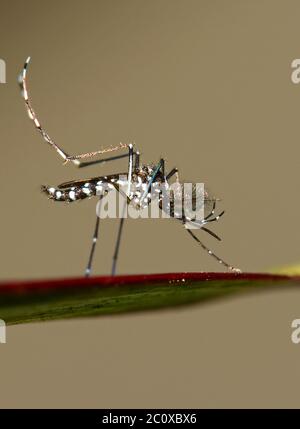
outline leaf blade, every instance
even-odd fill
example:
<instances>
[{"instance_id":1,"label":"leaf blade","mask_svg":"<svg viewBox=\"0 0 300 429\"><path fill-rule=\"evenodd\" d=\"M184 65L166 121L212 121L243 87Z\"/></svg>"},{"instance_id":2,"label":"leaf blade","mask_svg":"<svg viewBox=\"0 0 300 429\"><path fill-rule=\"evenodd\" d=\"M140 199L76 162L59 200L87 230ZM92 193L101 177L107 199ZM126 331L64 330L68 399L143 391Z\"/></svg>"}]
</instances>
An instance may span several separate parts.
<instances>
[{"instance_id":1,"label":"leaf blade","mask_svg":"<svg viewBox=\"0 0 300 429\"><path fill-rule=\"evenodd\" d=\"M243 274L219 273L169 273L151 275L133 276L95 277L88 279L81 278L69 279L58 279L43 281L0 283L0 317L8 324L13 324L78 317L88 317L167 308L206 302L212 300L239 293L270 287L300 286L300 278L283 275L248 273Z\"/></svg>"}]
</instances>

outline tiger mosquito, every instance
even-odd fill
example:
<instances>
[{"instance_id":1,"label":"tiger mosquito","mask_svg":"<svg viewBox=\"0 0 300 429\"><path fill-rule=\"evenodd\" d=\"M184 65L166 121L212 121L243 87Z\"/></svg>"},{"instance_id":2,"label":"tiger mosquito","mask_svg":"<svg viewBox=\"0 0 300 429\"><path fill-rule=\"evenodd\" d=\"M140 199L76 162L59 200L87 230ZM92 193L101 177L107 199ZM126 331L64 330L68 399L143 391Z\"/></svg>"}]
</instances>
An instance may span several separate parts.
<instances>
[{"instance_id":1,"label":"tiger mosquito","mask_svg":"<svg viewBox=\"0 0 300 429\"><path fill-rule=\"evenodd\" d=\"M29 117L33 122L36 129L41 135L45 142L53 148L63 160L64 165L71 163L80 168L125 158L129 159L127 172L122 177L126 175L128 186L125 202L129 205L134 198L139 200L135 207L138 211L141 207L140 202L145 200L150 206L151 200L149 191L152 185L169 184L169 180L173 177L179 183L179 173L177 168L173 168L169 173L165 173L165 162L163 158L159 160L157 165L140 163L140 154L138 150L134 150L134 144L121 144L99 150L71 156L55 143L41 125L32 106L27 86L27 71L30 58L28 56L18 80ZM75 180L61 184L56 187L42 186L41 189L51 200L69 203L99 195L99 190L105 186L119 191L118 182L120 174L114 174L106 176L99 176L82 180ZM219 237L204 225L217 221L224 215L223 211L216 215L216 205L218 200L207 195L204 202L205 208L210 210L196 226L220 241ZM189 234L201 247L205 251L219 263L232 272L240 273L239 269L227 263L206 246L187 226L191 220L186 218L183 211L182 217L176 217L183 225ZM85 271L85 276L90 276L99 230L100 218L97 214L88 261ZM123 215L120 220L113 258L112 269L112 275L115 275L125 218ZM143 191L138 194L131 192L131 186L141 182ZM125 154L101 158L102 155L111 154L120 150L127 150ZM162 209L162 195L160 194L159 208ZM175 214L171 206L170 216L175 218ZM99 197L100 203L103 194ZM92 159L100 156L100 159ZM172 206L172 198L169 205Z\"/></svg>"}]
</instances>

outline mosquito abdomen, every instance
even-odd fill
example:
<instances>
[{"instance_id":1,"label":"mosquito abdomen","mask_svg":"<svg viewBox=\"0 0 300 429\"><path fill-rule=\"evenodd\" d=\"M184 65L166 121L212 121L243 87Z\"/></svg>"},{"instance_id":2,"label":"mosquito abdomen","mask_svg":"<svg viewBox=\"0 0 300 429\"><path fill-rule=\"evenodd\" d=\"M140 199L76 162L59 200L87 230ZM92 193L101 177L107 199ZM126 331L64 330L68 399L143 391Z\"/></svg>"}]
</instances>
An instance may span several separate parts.
<instances>
[{"instance_id":1,"label":"mosquito abdomen","mask_svg":"<svg viewBox=\"0 0 300 429\"><path fill-rule=\"evenodd\" d=\"M99 182L95 183L88 182L83 185L66 188L54 187L42 185L41 191L47 195L49 199L51 199L55 201L66 202L68 203L89 198L94 196L99 195L105 190L105 185L103 182Z\"/></svg>"}]
</instances>

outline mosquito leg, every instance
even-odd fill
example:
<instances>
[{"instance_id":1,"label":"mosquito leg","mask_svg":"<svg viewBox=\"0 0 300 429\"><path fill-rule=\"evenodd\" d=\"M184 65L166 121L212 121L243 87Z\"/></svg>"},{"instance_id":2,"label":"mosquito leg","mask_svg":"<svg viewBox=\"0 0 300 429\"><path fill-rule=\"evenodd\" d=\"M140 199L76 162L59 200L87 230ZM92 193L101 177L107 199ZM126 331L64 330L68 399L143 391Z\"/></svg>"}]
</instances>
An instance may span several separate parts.
<instances>
[{"instance_id":1,"label":"mosquito leg","mask_svg":"<svg viewBox=\"0 0 300 429\"><path fill-rule=\"evenodd\" d=\"M201 229L202 230L206 232L215 238L219 241L221 241L221 238L215 233L209 229L203 226Z\"/></svg>"},{"instance_id":2,"label":"mosquito leg","mask_svg":"<svg viewBox=\"0 0 300 429\"><path fill-rule=\"evenodd\" d=\"M135 161L134 170L137 171L139 169L140 165L140 155L139 151L136 151L135 154Z\"/></svg>"},{"instance_id":3,"label":"mosquito leg","mask_svg":"<svg viewBox=\"0 0 300 429\"><path fill-rule=\"evenodd\" d=\"M216 206L216 201L214 201L212 210L211 211L204 219L204 220L208 220L210 217L214 215Z\"/></svg>"},{"instance_id":4,"label":"mosquito leg","mask_svg":"<svg viewBox=\"0 0 300 429\"><path fill-rule=\"evenodd\" d=\"M64 161L66 163L71 162L78 167L82 166L83 163L79 160L83 159L90 158L107 153L110 153L122 149L127 148L129 145L121 143L114 147L110 147L105 149L78 155L70 155L67 153L59 146L53 141L41 125L34 110L32 106L27 87L27 73L28 65L30 61L30 57L28 57L25 63L22 71L19 77L19 83L21 90L22 95L24 99L28 114L30 118L33 122L36 128L46 142L47 143L54 148L54 149Z\"/></svg>"},{"instance_id":5,"label":"mosquito leg","mask_svg":"<svg viewBox=\"0 0 300 429\"><path fill-rule=\"evenodd\" d=\"M25 63L22 71L19 77L19 83L21 90L22 95L24 99L28 114L31 120L33 121L36 128L40 133L45 141L54 148L57 153L62 157L65 162L69 155L60 147L54 142L42 127L32 107L27 88L27 83L26 78L28 65L30 61L30 57L28 57ZM75 164L79 164L76 161Z\"/></svg>"},{"instance_id":6,"label":"mosquito leg","mask_svg":"<svg viewBox=\"0 0 300 429\"><path fill-rule=\"evenodd\" d=\"M217 221L224 215L225 211L223 210L221 213L213 218L210 218L210 214L206 219L205 217L205 223L209 223L212 222Z\"/></svg>"},{"instance_id":7,"label":"mosquito leg","mask_svg":"<svg viewBox=\"0 0 300 429\"><path fill-rule=\"evenodd\" d=\"M129 198L130 194L131 187L133 168L133 145L131 144L129 144L128 149L129 147L129 151L128 155L129 159L128 164L128 175L127 180L128 184L127 195Z\"/></svg>"},{"instance_id":8,"label":"mosquito leg","mask_svg":"<svg viewBox=\"0 0 300 429\"><path fill-rule=\"evenodd\" d=\"M128 158L128 154L127 153L120 155L106 158L102 158L97 160L80 162L78 166L80 168L88 167L93 165L100 164L104 164L107 162L113 161L125 158Z\"/></svg>"},{"instance_id":9,"label":"mosquito leg","mask_svg":"<svg viewBox=\"0 0 300 429\"><path fill-rule=\"evenodd\" d=\"M224 215L225 211L222 211L221 213L213 218L209 218L212 216L212 213L211 213L202 220L196 221L198 220L188 221L185 218L185 223L189 223L199 228L201 228L205 225L212 222L219 221L220 218Z\"/></svg>"},{"instance_id":10,"label":"mosquito leg","mask_svg":"<svg viewBox=\"0 0 300 429\"><path fill-rule=\"evenodd\" d=\"M193 238L202 248L204 250L221 264L225 266L229 271L239 273L241 272L241 270L232 266L219 257L205 245L200 241L198 237L194 234L193 233L190 229L186 229L187 231Z\"/></svg>"},{"instance_id":11,"label":"mosquito leg","mask_svg":"<svg viewBox=\"0 0 300 429\"><path fill-rule=\"evenodd\" d=\"M178 173L178 169L176 168L174 168L167 174L166 179L167 180L169 180L173 175L174 177L174 174Z\"/></svg>"},{"instance_id":12,"label":"mosquito leg","mask_svg":"<svg viewBox=\"0 0 300 429\"><path fill-rule=\"evenodd\" d=\"M211 235L219 241L221 241L221 238L216 234L215 233L204 226L205 225L210 222L203 220L198 222L196 221L189 221L184 218L183 219L184 224L188 229L188 225L189 225L196 228L192 228L194 229L199 229L203 230Z\"/></svg>"},{"instance_id":13,"label":"mosquito leg","mask_svg":"<svg viewBox=\"0 0 300 429\"><path fill-rule=\"evenodd\" d=\"M118 234L113 257L112 270L112 276L114 276L116 272L116 268L118 259L121 240L124 225L125 217L125 212L127 205L127 200L124 198L121 217L119 225ZM128 186L126 194L128 198L130 196L131 184L132 180L133 160L133 146L129 144L129 151L128 172L128 176L127 178Z\"/></svg>"},{"instance_id":14,"label":"mosquito leg","mask_svg":"<svg viewBox=\"0 0 300 429\"><path fill-rule=\"evenodd\" d=\"M119 226L117 239L114 253L113 258L112 271L111 275L114 276L115 276L116 272L116 267L119 253L121 238L122 233L123 229L124 223L125 218L123 216L120 220ZM126 204L124 201L124 205Z\"/></svg>"},{"instance_id":15,"label":"mosquito leg","mask_svg":"<svg viewBox=\"0 0 300 429\"><path fill-rule=\"evenodd\" d=\"M77 166L80 168L86 167L97 164L104 163L117 160L124 158L128 158L128 154L121 154L123 155L119 155L107 158L90 161L80 162L81 163ZM140 155L139 151L135 151L137 152L134 152L135 157L134 168L135 171L138 170L138 169L140 165ZM130 145L126 146L129 147L129 146Z\"/></svg>"},{"instance_id":16,"label":"mosquito leg","mask_svg":"<svg viewBox=\"0 0 300 429\"><path fill-rule=\"evenodd\" d=\"M80 165L81 161L79 161L84 159L91 158L92 158L96 156L117 151L121 149L125 149L129 147L129 145L127 144L120 143L119 145L115 146L113 146L100 150L89 152L76 155L70 155L66 157L65 162L66 163L71 162L69 161L77 163L77 165ZM119 159L119 155L118 157L114 157L105 159L104 160L100 159L99 161L101 162L105 162L109 160ZM97 161L96 161L92 163L97 163ZM127 156L126 154L124 157Z\"/></svg>"},{"instance_id":17,"label":"mosquito leg","mask_svg":"<svg viewBox=\"0 0 300 429\"><path fill-rule=\"evenodd\" d=\"M92 244L89 257L87 266L85 272L85 276L88 277L91 275L91 271L93 259L97 242L98 238L99 227L100 221L100 217L98 213L97 214L96 223L92 240ZM102 197L101 195L100 200L101 202Z\"/></svg>"},{"instance_id":18,"label":"mosquito leg","mask_svg":"<svg viewBox=\"0 0 300 429\"><path fill-rule=\"evenodd\" d=\"M165 160L163 159L160 160L161 166L161 170L164 180L165 181L166 181L165 168Z\"/></svg>"}]
</instances>

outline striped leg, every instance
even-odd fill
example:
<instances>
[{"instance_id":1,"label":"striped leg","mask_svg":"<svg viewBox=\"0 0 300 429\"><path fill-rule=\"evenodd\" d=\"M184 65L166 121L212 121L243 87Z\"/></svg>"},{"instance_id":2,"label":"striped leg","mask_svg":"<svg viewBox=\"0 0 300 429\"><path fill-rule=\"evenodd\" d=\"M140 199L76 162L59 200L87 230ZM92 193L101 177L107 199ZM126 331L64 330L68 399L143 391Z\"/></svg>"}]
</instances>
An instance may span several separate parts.
<instances>
[{"instance_id":1,"label":"striped leg","mask_svg":"<svg viewBox=\"0 0 300 429\"><path fill-rule=\"evenodd\" d=\"M90 162L86 163L81 161L81 160L117 151L118 150L128 148L127 144L120 143L119 145L112 147L107 148L100 150L77 155L70 155L66 153L63 149L54 142L43 128L40 123L34 110L31 103L27 86L27 71L28 65L30 61L30 57L28 57L25 63L22 71L19 77L19 83L21 90L22 95L24 99L28 114L30 118L33 122L36 128L43 138L59 155L63 159L65 163L71 162L78 167L82 167L86 164L90 165ZM99 162L102 162L115 159L119 159L119 157L114 157L104 160L99 160Z\"/></svg>"},{"instance_id":2,"label":"striped leg","mask_svg":"<svg viewBox=\"0 0 300 429\"><path fill-rule=\"evenodd\" d=\"M187 231L193 238L202 248L204 250L221 264L225 266L229 271L239 273L241 272L241 270L232 266L219 257L207 247L207 246L202 243L190 229L186 229Z\"/></svg>"},{"instance_id":3,"label":"striped leg","mask_svg":"<svg viewBox=\"0 0 300 429\"><path fill-rule=\"evenodd\" d=\"M92 264L96 246L97 243L99 230L100 218L97 212L96 218L96 222L93 236L92 240L92 244L89 257L87 266L85 272L85 276L88 277L91 275ZM100 200L101 202L102 197L101 195Z\"/></svg>"},{"instance_id":4,"label":"striped leg","mask_svg":"<svg viewBox=\"0 0 300 429\"><path fill-rule=\"evenodd\" d=\"M127 199L124 198L123 206L122 209L122 213L120 221L115 249L113 257L112 270L112 276L114 276L116 272L116 268L118 259L121 240L124 225L125 217L125 213L127 205ZM132 180L133 164L133 146L129 144L129 158L128 173L127 182L128 180L127 197L131 196L130 195L131 185ZM136 163L136 159L135 157L135 161Z\"/></svg>"}]
</instances>

